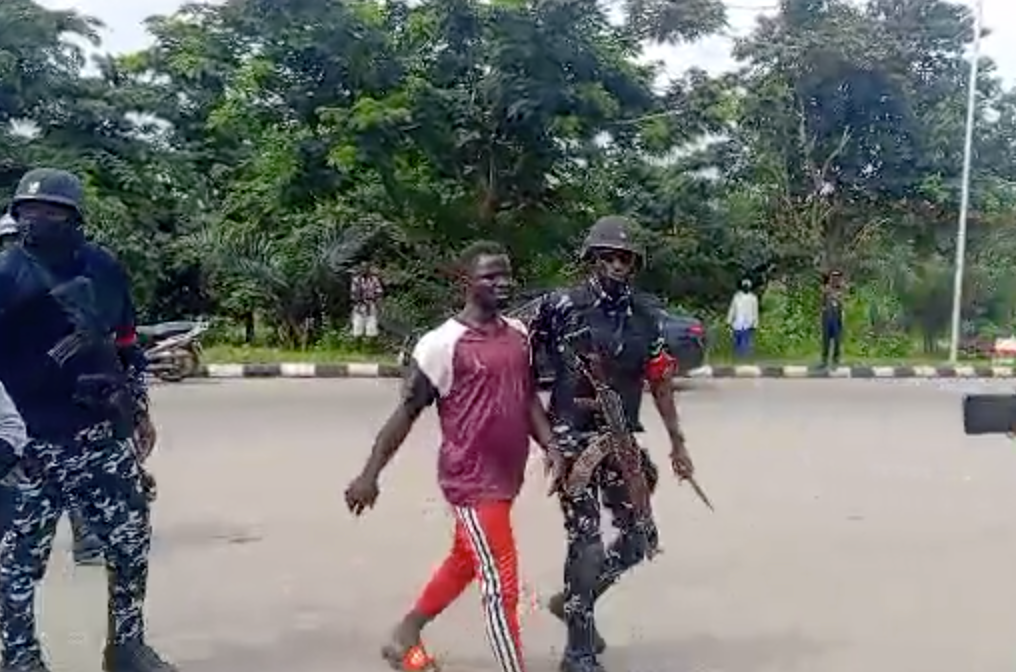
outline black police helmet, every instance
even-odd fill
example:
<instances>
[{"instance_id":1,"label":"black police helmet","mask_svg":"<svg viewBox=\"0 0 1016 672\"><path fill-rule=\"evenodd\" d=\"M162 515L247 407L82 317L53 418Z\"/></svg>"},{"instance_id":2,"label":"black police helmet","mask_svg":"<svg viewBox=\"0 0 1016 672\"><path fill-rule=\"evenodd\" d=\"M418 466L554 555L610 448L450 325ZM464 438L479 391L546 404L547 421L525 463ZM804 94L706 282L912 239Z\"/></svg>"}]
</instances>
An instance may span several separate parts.
<instances>
[{"instance_id":1,"label":"black police helmet","mask_svg":"<svg viewBox=\"0 0 1016 672\"><path fill-rule=\"evenodd\" d=\"M582 260L588 260L595 250L617 250L631 253L637 258L637 262L641 264L645 257L644 251L635 239L635 225L628 219L621 216L607 216L596 221L590 229L584 241L581 254Z\"/></svg>"},{"instance_id":2,"label":"black police helmet","mask_svg":"<svg viewBox=\"0 0 1016 672\"><path fill-rule=\"evenodd\" d=\"M19 204L30 202L40 202L66 206L81 214L84 198L84 188L81 180L71 173L62 170L46 168L32 169L22 177L16 189L11 204L12 211L16 210Z\"/></svg>"}]
</instances>

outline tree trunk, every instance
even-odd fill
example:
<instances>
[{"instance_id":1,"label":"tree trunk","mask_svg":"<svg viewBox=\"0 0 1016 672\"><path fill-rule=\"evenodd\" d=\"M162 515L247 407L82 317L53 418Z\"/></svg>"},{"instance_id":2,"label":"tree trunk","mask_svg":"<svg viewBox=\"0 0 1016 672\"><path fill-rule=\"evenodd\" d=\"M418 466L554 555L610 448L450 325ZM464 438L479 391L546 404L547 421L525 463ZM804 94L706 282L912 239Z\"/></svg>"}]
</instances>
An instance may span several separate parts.
<instances>
[{"instance_id":1,"label":"tree trunk","mask_svg":"<svg viewBox=\"0 0 1016 672\"><path fill-rule=\"evenodd\" d=\"M253 311L249 311L243 315L242 319L244 327L244 341L246 345L254 345L256 334L256 329L255 316Z\"/></svg>"}]
</instances>

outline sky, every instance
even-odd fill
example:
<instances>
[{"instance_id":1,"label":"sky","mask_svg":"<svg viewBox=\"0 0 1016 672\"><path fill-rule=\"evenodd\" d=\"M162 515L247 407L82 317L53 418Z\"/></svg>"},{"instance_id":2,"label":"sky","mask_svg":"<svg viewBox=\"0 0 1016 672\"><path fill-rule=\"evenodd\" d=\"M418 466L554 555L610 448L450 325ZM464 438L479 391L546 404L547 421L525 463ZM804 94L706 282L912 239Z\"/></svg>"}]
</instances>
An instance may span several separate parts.
<instances>
[{"instance_id":1,"label":"sky","mask_svg":"<svg viewBox=\"0 0 1016 672\"><path fill-rule=\"evenodd\" d=\"M663 62L668 75L675 76L690 67L701 67L713 73L728 71L735 67L730 55L732 39L749 33L758 15L777 4L777 0L727 0L729 26L724 35L713 36L695 43L666 48L659 47L648 50L646 57ZM151 14L171 14L184 3L179 0L137 0L131 3L120 0L40 0L41 4L53 8L75 8L80 12L100 19L108 26L104 32L104 50L116 53L141 49L150 42L142 21ZM992 58L998 66L999 74L1011 85L1016 84L1016 0L984 0L984 24L992 33L982 44L983 54Z\"/></svg>"}]
</instances>

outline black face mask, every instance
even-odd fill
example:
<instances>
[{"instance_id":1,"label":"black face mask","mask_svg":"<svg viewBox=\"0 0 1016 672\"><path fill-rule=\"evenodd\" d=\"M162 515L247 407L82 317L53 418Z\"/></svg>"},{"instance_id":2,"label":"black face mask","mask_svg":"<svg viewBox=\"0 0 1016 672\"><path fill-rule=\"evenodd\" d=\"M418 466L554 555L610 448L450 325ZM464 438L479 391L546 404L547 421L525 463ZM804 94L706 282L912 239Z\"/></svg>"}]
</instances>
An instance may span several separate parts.
<instances>
[{"instance_id":1,"label":"black face mask","mask_svg":"<svg viewBox=\"0 0 1016 672\"><path fill-rule=\"evenodd\" d=\"M629 292L629 281L617 279L602 274L597 280L604 293L613 299L623 299Z\"/></svg>"},{"instance_id":2,"label":"black face mask","mask_svg":"<svg viewBox=\"0 0 1016 672\"><path fill-rule=\"evenodd\" d=\"M43 252L50 252L57 253L73 251L82 245L85 241L83 229L78 221L61 218L50 218L37 216L19 217L19 222L23 228L26 244Z\"/></svg>"}]
</instances>

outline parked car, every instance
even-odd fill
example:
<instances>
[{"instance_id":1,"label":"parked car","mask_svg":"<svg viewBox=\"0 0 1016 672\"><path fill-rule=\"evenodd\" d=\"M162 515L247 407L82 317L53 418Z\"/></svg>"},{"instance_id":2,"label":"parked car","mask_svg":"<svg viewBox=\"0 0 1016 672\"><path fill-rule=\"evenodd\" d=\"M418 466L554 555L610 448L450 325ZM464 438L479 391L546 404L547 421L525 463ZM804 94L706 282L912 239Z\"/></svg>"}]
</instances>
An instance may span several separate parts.
<instances>
[{"instance_id":1,"label":"parked car","mask_svg":"<svg viewBox=\"0 0 1016 672\"><path fill-rule=\"evenodd\" d=\"M707 346L705 327L700 320L690 315L669 311L664 302L651 295L642 295L641 300L649 304L660 318L668 348L678 361L678 375L685 375L704 364ZM533 317L533 313L547 292L527 292L519 305L507 312L526 321ZM553 374L544 356L536 361L541 383L546 384L553 380Z\"/></svg>"},{"instance_id":2,"label":"parked car","mask_svg":"<svg viewBox=\"0 0 1016 672\"><path fill-rule=\"evenodd\" d=\"M705 327L699 319L687 314L669 311L663 302L653 297L652 301L661 318L667 344L671 352L678 360L678 375L685 375L691 371L700 367L705 363L707 344Z\"/></svg>"}]
</instances>

